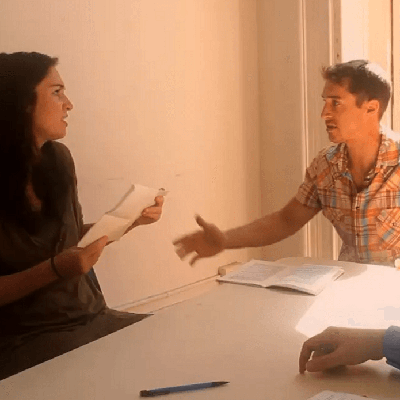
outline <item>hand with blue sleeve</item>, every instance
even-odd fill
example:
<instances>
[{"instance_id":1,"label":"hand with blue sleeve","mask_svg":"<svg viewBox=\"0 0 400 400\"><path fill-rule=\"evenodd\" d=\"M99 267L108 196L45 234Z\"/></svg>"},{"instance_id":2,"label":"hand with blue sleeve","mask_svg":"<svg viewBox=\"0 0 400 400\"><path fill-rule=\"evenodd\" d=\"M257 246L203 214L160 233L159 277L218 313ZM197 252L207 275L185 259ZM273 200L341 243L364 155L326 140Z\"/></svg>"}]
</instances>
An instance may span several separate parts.
<instances>
[{"instance_id":1,"label":"hand with blue sleeve","mask_svg":"<svg viewBox=\"0 0 400 400\"><path fill-rule=\"evenodd\" d=\"M385 329L359 329L349 328L329 327L321 333L307 340L303 345L299 359L299 370L301 374L306 371L313 372L321 371L344 365L354 365L362 363L369 360L379 360L388 355L384 353L384 342L386 331ZM400 340L397 343L397 349L400 349Z\"/></svg>"}]
</instances>

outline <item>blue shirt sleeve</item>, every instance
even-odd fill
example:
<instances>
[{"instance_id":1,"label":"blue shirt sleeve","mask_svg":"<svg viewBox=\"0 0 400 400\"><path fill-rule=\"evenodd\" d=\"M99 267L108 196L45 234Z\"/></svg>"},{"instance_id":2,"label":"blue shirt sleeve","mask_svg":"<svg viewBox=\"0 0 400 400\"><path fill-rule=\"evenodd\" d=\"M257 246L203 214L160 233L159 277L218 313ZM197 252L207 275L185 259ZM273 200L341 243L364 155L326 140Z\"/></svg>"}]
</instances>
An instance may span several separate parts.
<instances>
[{"instance_id":1,"label":"blue shirt sleeve","mask_svg":"<svg viewBox=\"0 0 400 400\"><path fill-rule=\"evenodd\" d=\"M385 333L383 343L383 353L387 360L388 364L396 368L400 369L400 327L392 326L387 329Z\"/></svg>"}]
</instances>

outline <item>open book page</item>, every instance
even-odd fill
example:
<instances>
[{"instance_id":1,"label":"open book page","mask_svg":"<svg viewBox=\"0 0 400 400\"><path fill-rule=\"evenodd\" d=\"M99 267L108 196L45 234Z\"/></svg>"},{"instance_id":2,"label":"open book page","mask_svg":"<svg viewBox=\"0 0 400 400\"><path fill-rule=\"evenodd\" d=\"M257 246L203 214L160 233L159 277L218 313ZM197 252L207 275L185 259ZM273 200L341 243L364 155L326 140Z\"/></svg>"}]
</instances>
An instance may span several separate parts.
<instances>
[{"instance_id":1,"label":"open book page","mask_svg":"<svg viewBox=\"0 0 400 400\"><path fill-rule=\"evenodd\" d=\"M241 267L236 271L230 273L218 279L218 281L242 284L263 287L281 287L288 288L304 292L309 294L316 295L322 291L330 282L336 279L343 273L343 269L335 266L313 265L304 265L296 267L289 267L283 264L272 262L257 260L252 260Z\"/></svg>"},{"instance_id":2,"label":"open book page","mask_svg":"<svg viewBox=\"0 0 400 400\"><path fill-rule=\"evenodd\" d=\"M84 236L78 244L79 247L84 247L107 234L109 241L115 241L120 239L126 231L141 214L144 208L148 207L154 204L155 197L168 194L164 189L155 189L136 184L131 187L113 209L105 213L91 228Z\"/></svg>"},{"instance_id":3,"label":"open book page","mask_svg":"<svg viewBox=\"0 0 400 400\"><path fill-rule=\"evenodd\" d=\"M242 265L239 269L238 269L218 279L218 281L251 285L263 287L267 287L274 284L278 280L285 275L286 266L278 263L259 260L252 260Z\"/></svg>"},{"instance_id":4,"label":"open book page","mask_svg":"<svg viewBox=\"0 0 400 400\"><path fill-rule=\"evenodd\" d=\"M366 398L361 396L352 394L337 392L328 391L324 391L308 399L309 400L365 400ZM374 400L375 399L367 398L370 400Z\"/></svg>"},{"instance_id":5,"label":"open book page","mask_svg":"<svg viewBox=\"0 0 400 400\"><path fill-rule=\"evenodd\" d=\"M343 274L343 269L339 267L318 265L305 265L292 269L289 273L274 284L274 286L284 287L301 291L315 295L319 294L328 284L336 279Z\"/></svg>"}]
</instances>

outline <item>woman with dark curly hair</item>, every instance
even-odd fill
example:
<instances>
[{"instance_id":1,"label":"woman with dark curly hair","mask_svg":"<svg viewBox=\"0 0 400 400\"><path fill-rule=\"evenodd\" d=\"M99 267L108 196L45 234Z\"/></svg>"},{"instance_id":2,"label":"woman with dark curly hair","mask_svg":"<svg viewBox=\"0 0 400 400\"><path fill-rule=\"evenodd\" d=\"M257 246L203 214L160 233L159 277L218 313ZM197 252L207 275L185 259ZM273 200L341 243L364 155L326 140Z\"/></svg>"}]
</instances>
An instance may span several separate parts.
<instances>
[{"instance_id":1,"label":"woman with dark curly hair","mask_svg":"<svg viewBox=\"0 0 400 400\"><path fill-rule=\"evenodd\" d=\"M66 135L68 113L73 107L65 92L65 86L56 68L58 60L43 54L19 52L10 54L0 53L0 179L2 186L0 203L0 380L141 320L147 316L115 311L108 308L97 282L90 275L107 242L106 236L83 248L78 248L77 244L90 225L84 225L81 209L78 201L75 171L72 157L66 146L56 141ZM154 222L161 217L163 197L157 197L154 206L145 209L133 226Z\"/></svg>"}]
</instances>

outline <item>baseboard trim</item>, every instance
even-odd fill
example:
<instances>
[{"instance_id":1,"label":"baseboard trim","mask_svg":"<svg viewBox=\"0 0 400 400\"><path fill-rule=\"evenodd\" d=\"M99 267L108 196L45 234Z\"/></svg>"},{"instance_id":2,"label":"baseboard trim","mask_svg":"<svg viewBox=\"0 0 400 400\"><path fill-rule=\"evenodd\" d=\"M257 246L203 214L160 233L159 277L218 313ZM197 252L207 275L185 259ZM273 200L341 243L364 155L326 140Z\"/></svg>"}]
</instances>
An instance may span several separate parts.
<instances>
[{"instance_id":1,"label":"baseboard trim","mask_svg":"<svg viewBox=\"0 0 400 400\"><path fill-rule=\"evenodd\" d=\"M112 308L121 311L126 311L138 313L153 313L160 310L175 304L179 303L211 289L219 283L216 280L219 275L216 275L206 278L178 288L132 302L120 305Z\"/></svg>"}]
</instances>

